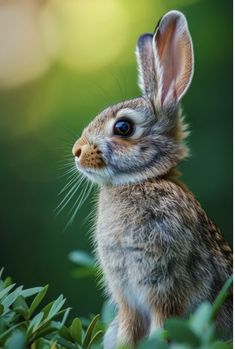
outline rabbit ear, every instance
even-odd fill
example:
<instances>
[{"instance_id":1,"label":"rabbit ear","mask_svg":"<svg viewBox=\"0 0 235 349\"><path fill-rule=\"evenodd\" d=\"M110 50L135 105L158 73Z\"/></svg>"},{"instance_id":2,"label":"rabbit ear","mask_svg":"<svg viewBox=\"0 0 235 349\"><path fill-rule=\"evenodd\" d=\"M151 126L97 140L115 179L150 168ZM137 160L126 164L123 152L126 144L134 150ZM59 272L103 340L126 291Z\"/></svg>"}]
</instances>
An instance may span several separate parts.
<instances>
[{"instance_id":1,"label":"rabbit ear","mask_svg":"<svg viewBox=\"0 0 235 349\"><path fill-rule=\"evenodd\" d=\"M171 11L162 17L157 27L153 37L153 49L158 86L156 106L165 107L176 107L178 103L187 90L192 79L194 63L192 42L185 16L181 13L177 11Z\"/></svg>"},{"instance_id":2,"label":"rabbit ear","mask_svg":"<svg viewBox=\"0 0 235 349\"><path fill-rule=\"evenodd\" d=\"M157 92L157 83L155 65L153 50L153 34L143 34L139 39L137 44L136 51L137 61L139 73L139 79L138 83L143 95L147 96L150 100Z\"/></svg>"}]
</instances>

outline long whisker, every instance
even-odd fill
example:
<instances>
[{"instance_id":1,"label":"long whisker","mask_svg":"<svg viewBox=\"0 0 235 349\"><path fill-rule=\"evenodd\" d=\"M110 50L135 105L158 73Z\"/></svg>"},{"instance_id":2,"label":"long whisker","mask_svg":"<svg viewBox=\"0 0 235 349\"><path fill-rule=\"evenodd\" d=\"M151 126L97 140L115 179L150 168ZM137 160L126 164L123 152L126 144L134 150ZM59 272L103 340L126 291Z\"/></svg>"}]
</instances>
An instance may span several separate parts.
<instances>
[{"instance_id":1,"label":"long whisker","mask_svg":"<svg viewBox=\"0 0 235 349\"><path fill-rule=\"evenodd\" d=\"M58 160L58 168L63 169L67 167L71 167L71 166L75 165L74 161L70 161L66 163L64 163L64 160L59 162Z\"/></svg>"},{"instance_id":2,"label":"long whisker","mask_svg":"<svg viewBox=\"0 0 235 349\"><path fill-rule=\"evenodd\" d=\"M66 225L65 229L67 229L68 226L71 225L78 211L81 206L85 201L89 195L92 189L92 184L89 182L88 181L85 187L82 191L72 208L71 211L77 204L77 206L68 222Z\"/></svg>"},{"instance_id":3,"label":"long whisker","mask_svg":"<svg viewBox=\"0 0 235 349\"><path fill-rule=\"evenodd\" d=\"M63 170L63 174L59 177L63 177L72 174L70 173L75 173L79 174L75 166L74 166L70 167L70 168L65 170L64 172Z\"/></svg>"},{"instance_id":4,"label":"long whisker","mask_svg":"<svg viewBox=\"0 0 235 349\"><path fill-rule=\"evenodd\" d=\"M71 176L71 178L68 183L64 186L58 194L58 196L62 194L65 190L76 182L79 178L77 174L78 173L73 173Z\"/></svg>"},{"instance_id":5,"label":"long whisker","mask_svg":"<svg viewBox=\"0 0 235 349\"><path fill-rule=\"evenodd\" d=\"M77 179L77 180L70 190L68 192L60 203L57 207L55 211L57 215L61 212L71 199L75 194L79 188L80 187L79 183L79 179Z\"/></svg>"},{"instance_id":6,"label":"long whisker","mask_svg":"<svg viewBox=\"0 0 235 349\"><path fill-rule=\"evenodd\" d=\"M77 205L79 202L79 205L78 205L80 208L80 204L79 201L80 203L82 199L84 194L86 191L89 185L89 184L88 180L85 185L82 189L75 202L69 212L69 216L71 214L73 210Z\"/></svg>"}]
</instances>

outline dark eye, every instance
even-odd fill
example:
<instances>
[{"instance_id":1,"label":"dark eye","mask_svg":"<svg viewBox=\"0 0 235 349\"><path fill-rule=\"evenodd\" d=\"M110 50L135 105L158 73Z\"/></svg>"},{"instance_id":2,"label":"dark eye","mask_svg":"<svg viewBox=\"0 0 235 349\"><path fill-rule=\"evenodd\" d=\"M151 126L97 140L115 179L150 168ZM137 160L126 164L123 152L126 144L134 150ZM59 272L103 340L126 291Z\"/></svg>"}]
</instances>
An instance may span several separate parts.
<instances>
[{"instance_id":1,"label":"dark eye","mask_svg":"<svg viewBox=\"0 0 235 349\"><path fill-rule=\"evenodd\" d=\"M128 120L118 120L114 125L114 134L116 135L125 136L125 137L129 136L133 133L134 127L132 122Z\"/></svg>"}]
</instances>

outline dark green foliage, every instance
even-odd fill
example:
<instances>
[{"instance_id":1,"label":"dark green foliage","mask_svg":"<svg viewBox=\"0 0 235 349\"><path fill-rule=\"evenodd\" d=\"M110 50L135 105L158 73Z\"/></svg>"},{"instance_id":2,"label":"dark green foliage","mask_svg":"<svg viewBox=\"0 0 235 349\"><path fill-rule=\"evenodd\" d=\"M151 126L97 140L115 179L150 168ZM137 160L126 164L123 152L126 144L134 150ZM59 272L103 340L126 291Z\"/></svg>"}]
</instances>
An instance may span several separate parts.
<instances>
[{"instance_id":1,"label":"dark green foliage","mask_svg":"<svg viewBox=\"0 0 235 349\"><path fill-rule=\"evenodd\" d=\"M61 348L76 349L80 348L89 349L100 340L103 333L101 324L100 324L98 315L93 318L86 329L82 324L80 318L74 318L71 324L67 325L70 308L64 308L65 299L62 294L55 300L43 306L42 303L45 303L45 297L49 286L24 289L23 286L15 287L15 284L9 284L9 279L3 280L0 275L0 348L15 349L24 349L28 348L35 349L46 349L50 348L57 349Z\"/></svg>"},{"instance_id":2,"label":"dark green foliage","mask_svg":"<svg viewBox=\"0 0 235 349\"><path fill-rule=\"evenodd\" d=\"M102 312L102 324L99 320L99 315L94 316L87 326L85 326L86 321L82 321L77 317L72 320L69 325L68 317L70 308L64 308L65 298L61 295L55 300L43 306L48 288L48 286L25 289L21 286L17 287L13 284L9 278L3 280L0 273L0 348L13 349L61 349L65 348L72 349L98 349L102 348L102 341L104 324L111 320L114 315L113 308L107 304L104 305ZM172 319L168 319L165 324L165 329L159 330L149 338L140 343L139 349L212 349L227 349L232 348L232 343L224 342L218 340L214 324L214 320L219 309L226 297L229 289L233 283L231 277L224 286L213 305L204 302L188 320L179 318Z\"/></svg>"}]
</instances>

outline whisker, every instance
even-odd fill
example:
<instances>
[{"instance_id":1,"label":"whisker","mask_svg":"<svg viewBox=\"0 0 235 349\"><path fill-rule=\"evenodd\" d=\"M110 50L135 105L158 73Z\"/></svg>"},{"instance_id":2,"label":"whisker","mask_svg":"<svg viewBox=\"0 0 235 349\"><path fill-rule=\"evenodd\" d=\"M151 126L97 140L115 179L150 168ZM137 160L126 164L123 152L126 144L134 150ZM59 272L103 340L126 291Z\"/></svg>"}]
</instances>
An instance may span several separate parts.
<instances>
[{"instance_id":1,"label":"whisker","mask_svg":"<svg viewBox=\"0 0 235 349\"><path fill-rule=\"evenodd\" d=\"M76 182L79 178L77 175L77 173L73 173L71 176L71 177L68 183L62 188L58 194L58 196L62 194L67 188Z\"/></svg>"},{"instance_id":2,"label":"whisker","mask_svg":"<svg viewBox=\"0 0 235 349\"><path fill-rule=\"evenodd\" d=\"M76 167L76 166L73 165L72 167L64 171L63 176L68 175L73 172L78 174L76 175L79 175L79 173Z\"/></svg>"},{"instance_id":3,"label":"whisker","mask_svg":"<svg viewBox=\"0 0 235 349\"><path fill-rule=\"evenodd\" d=\"M71 208L69 212L69 216L71 214L73 210L76 206L78 202L82 200L83 196L87 189L89 184L88 180L85 185L82 189L80 193L75 202Z\"/></svg>"},{"instance_id":4,"label":"whisker","mask_svg":"<svg viewBox=\"0 0 235 349\"><path fill-rule=\"evenodd\" d=\"M66 168L67 167L75 164L74 159L71 159L71 161L66 161L66 164L64 160L59 160L58 163L60 168Z\"/></svg>"},{"instance_id":5,"label":"whisker","mask_svg":"<svg viewBox=\"0 0 235 349\"><path fill-rule=\"evenodd\" d=\"M55 210L55 213L58 215L64 208L72 198L75 194L79 188L81 186L76 184L79 184L79 180L78 178L76 182L68 192L60 203Z\"/></svg>"},{"instance_id":6,"label":"whisker","mask_svg":"<svg viewBox=\"0 0 235 349\"><path fill-rule=\"evenodd\" d=\"M86 200L90 193L92 189L92 184L88 181L85 187L80 194L78 198L70 211L70 212L75 208L76 204L77 206L69 220L67 224L66 225L65 229L66 231L67 227L71 225L78 211L82 205Z\"/></svg>"},{"instance_id":7,"label":"whisker","mask_svg":"<svg viewBox=\"0 0 235 349\"><path fill-rule=\"evenodd\" d=\"M66 180L69 180L73 175L77 174L77 171L75 170L67 173L64 173L59 176L58 177L58 178L62 178L66 177Z\"/></svg>"}]
</instances>

